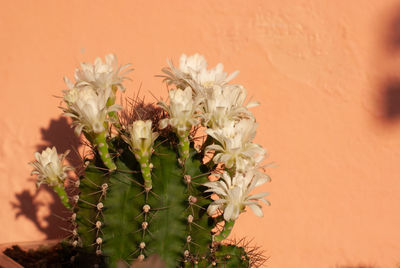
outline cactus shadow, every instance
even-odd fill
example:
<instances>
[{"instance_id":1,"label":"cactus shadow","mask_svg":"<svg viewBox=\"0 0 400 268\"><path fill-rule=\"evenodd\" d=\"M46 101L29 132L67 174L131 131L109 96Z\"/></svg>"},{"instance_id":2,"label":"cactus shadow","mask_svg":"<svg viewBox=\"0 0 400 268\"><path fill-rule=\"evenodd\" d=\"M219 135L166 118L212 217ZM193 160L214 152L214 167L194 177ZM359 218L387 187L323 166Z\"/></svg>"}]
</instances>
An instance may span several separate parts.
<instances>
[{"instance_id":1,"label":"cactus shadow","mask_svg":"<svg viewBox=\"0 0 400 268\"><path fill-rule=\"evenodd\" d=\"M383 42L384 47L387 53L390 54L396 53L400 51L400 6L393 8L389 11L388 17L390 19L388 20L386 28L387 30L384 31Z\"/></svg>"},{"instance_id":2,"label":"cactus shadow","mask_svg":"<svg viewBox=\"0 0 400 268\"><path fill-rule=\"evenodd\" d=\"M46 239L66 238L70 233L70 225L66 218L70 217L70 212L65 208L57 194L48 185L41 185L33 194L27 189L15 194L15 201L11 202L12 208L16 211L15 217L16 219L22 216L31 221L39 231L46 235ZM69 163L73 166L78 166L82 161L77 149L81 144L79 137L76 137L73 130L65 117L60 116L58 119L52 119L46 128L40 129L42 139L40 143L36 146L36 150L40 152L46 148L55 146L59 154L70 150L71 152L67 157ZM46 206L49 212L48 216L43 217L39 217L39 210ZM52 201L48 202L41 201L43 195L50 196ZM33 181L32 176L26 180Z\"/></svg>"},{"instance_id":3,"label":"cactus shadow","mask_svg":"<svg viewBox=\"0 0 400 268\"><path fill-rule=\"evenodd\" d=\"M68 149L72 152L66 157L72 166L77 166L81 163L81 159L78 153L78 149L81 144L80 138L76 136L73 129L68 121L66 117L61 116L57 119L52 119L49 124L47 128L41 128L40 130L42 138L42 142L36 146L37 151L42 151L47 147L51 147L56 146L58 154L65 153Z\"/></svg>"},{"instance_id":4,"label":"cactus shadow","mask_svg":"<svg viewBox=\"0 0 400 268\"><path fill-rule=\"evenodd\" d=\"M31 221L39 231L46 235L46 239L64 238L64 237L68 236L69 223L65 219L70 216L70 212L64 207L57 195L51 188L46 185L41 185L37 191L32 194L29 190L25 190L15 195L17 201L11 202L11 205L16 212L15 217L17 219L22 216ZM48 204L45 203L40 200L39 195L44 192L48 193L52 197L53 201ZM49 214L43 218L39 216L39 211L43 206L48 206Z\"/></svg>"},{"instance_id":5,"label":"cactus shadow","mask_svg":"<svg viewBox=\"0 0 400 268\"><path fill-rule=\"evenodd\" d=\"M381 110L383 114L383 118L386 123L392 123L400 121L400 78L389 78L383 82L382 90L382 94L380 102L381 104Z\"/></svg>"},{"instance_id":6,"label":"cactus shadow","mask_svg":"<svg viewBox=\"0 0 400 268\"><path fill-rule=\"evenodd\" d=\"M396 69L400 67L397 62L400 57L400 6L391 9L386 16L387 19L384 23L384 28L383 32L380 36L382 49L380 52L381 62L382 66L380 67L384 70L383 77L379 84L379 93L378 100L380 115L379 119L385 123L389 124L398 123L400 120L400 77Z\"/></svg>"}]
</instances>

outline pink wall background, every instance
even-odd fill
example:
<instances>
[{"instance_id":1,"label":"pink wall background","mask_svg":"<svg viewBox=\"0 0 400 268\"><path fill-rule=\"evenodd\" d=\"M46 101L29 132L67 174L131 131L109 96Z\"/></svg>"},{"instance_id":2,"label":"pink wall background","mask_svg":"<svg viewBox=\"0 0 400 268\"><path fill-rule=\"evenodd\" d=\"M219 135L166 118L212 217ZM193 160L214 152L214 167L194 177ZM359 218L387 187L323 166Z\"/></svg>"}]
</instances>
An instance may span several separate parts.
<instances>
[{"instance_id":1,"label":"pink wall background","mask_svg":"<svg viewBox=\"0 0 400 268\"><path fill-rule=\"evenodd\" d=\"M33 153L44 146L55 145L64 152L71 142L77 142L58 108L59 100L52 95L61 95L64 75L72 76L74 68L82 61L93 61L95 57L115 52L121 63L131 62L135 68L127 95L131 96L140 86L149 101L153 101L149 91L158 96L166 96L165 87L156 76L169 56L176 62L182 52L190 54L197 52L204 54L212 66L221 61L229 72L239 69L242 73L234 80L247 88L250 96L263 104L253 110L260 124L256 141L269 150L269 161L279 164L268 171L274 180L261 189L271 193L272 206L264 209L265 215L261 220L251 213L243 214L235 228L235 236L253 238L253 243L263 247L269 257L268 267L290 268L297 267L340 267L348 265L372 265L376 267L395 267L400 263L400 3L395 0L347 1L291 0L268 1L96 1L1 1L0 20L0 90L1 96L0 115L0 242L40 240L60 236L56 225L49 226L49 222L56 223L58 219L49 211L56 211L60 204L46 188L36 192L27 163L33 160Z\"/></svg>"}]
</instances>

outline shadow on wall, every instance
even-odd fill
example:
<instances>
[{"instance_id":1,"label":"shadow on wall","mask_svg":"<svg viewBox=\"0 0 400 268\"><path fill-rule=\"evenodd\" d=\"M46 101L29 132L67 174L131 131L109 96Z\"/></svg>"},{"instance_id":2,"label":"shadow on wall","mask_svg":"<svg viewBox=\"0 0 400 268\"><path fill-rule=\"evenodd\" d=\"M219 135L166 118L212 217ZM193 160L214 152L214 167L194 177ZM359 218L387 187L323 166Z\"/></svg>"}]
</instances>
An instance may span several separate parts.
<instances>
[{"instance_id":1,"label":"shadow on wall","mask_svg":"<svg viewBox=\"0 0 400 268\"><path fill-rule=\"evenodd\" d=\"M34 223L38 230L46 235L47 239L63 238L69 235L69 227L70 225L66 218L70 216L70 213L61 202L58 196L51 188L46 185L41 185L37 191L33 194L27 189L15 195L17 201L10 204L16 211L15 217L18 218L22 215ZM81 159L77 151L81 143L78 137L76 137L73 130L65 117L61 117L56 120L51 120L49 126L41 129L42 143L37 145L36 148L39 152L43 150L47 147L56 147L59 154L71 149L71 153L67 157L71 166L77 166L81 163ZM50 195L53 201L48 204L41 202L38 197L43 192ZM48 206L49 216L42 218L38 216L39 209L44 206ZM35 180L31 177L26 180L34 183Z\"/></svg>"},{"instance_id":2,"label":"shadow on wall","mask_svg":"<svg viewBox=\"0 0 400 268\"><path fill-rule=\"evenodd\" d=\"M391 123L396 122L400 120L400 78L396 79L397 78L389 78L383 83L383 88L381 104L383 112L383 118L386 122ZM399 68L400 70L400 65Z\"/></svg>"},{"instance_id":3,"label":"shadow on wall","mask_svg":"<svg viewBox=\"0 0 400 268\"><path fill-rule=\"evenodd\" d=\"M400 119L400 64L396 63L400 58L400 7L390 10L390 14L386 17L390 18L386 23L386 31L381 39L383 39L382 47L384 48L382 55L384 62L383 70L386 70L387 74L383 79L380 90L381 94L379 102L383 121L386 123L397 123ZM390 69L384 68L390 65Z\"/></svg>"},{"instance_id":4,"label":"shadow on wall","mask_svg":"<svg viewBox=\"0 0 400 268\"><path fill-rule=\"evenodd\" d=\"M35 147L37 151L41 151L48 147L56 146L58 154L71 150L70 154L67 156L68 160L72 166L77 166L81 163L81 159L77 151L78 148L81 144L80 140L74 133L74 131L70 124L65 117L60 116L57 120L51 120L48 128L41 128L41 132L43 144L39 144Z\"/></svg>"},{"instance_id":5,"label":"shadow on wall","mask_svg":"<svg viewBox=\"0 0 400 268\"><path fill-rule=\"evenodd\" d=\"M387 53L392 55L397 53L400 52L400 8L399 6L395 8L392 8L388 11L391 13L387 16L389 19L386 27L387 31L385 32L384 33L383 39L383 44L385 48Z\"/></svg>"},{"instance_id":6,"label":"shadow on wall","mask_svg":"<svg viewBox=\"0 0 400 268\"><path fill-rule=\"evenodd\" d=\"M63 205L53 190L46 185L42 185L33 195L29 190L24 190L20 193L16 193L16 202L11 203L12 207L17 211L15 217L18 218L22 215L34 223L37 229L44 234L45 234L47 239L62 238L68 236L69 232L68 231L69 225L65 218L69 216L70 214ZM37 196L43 191L48 192L54 201L47 205L42 202L37 200ZM38 216L39 209L43 206L48 206L49 212L49 216L40 219Z\"/></svg>"}]
</instances>

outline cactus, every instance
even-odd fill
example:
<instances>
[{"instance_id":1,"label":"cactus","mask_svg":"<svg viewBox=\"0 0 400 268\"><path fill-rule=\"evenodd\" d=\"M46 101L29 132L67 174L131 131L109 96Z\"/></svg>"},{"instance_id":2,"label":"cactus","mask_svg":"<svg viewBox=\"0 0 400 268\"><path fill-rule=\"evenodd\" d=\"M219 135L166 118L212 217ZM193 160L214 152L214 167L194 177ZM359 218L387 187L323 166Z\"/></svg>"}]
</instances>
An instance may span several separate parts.
<instances>
[{"instance_id":1,"label":"cactus","mask_svg":"<svg viewBox=\"0 0 400 268\"><path fill-rule=\"evenodd\" d=\"M65 78L68 89L64 91L64 114L72 118L76 134L83 134L92 146L93 156L83 159L84 171L74 184L80 192L71 196L69 202L65 199L64 182L70 167L63 165L64 155L53 157L57 164L56 172L47 172L56 165L38 158L32 164L35 168L34 173L39 175L40 183L48 183L59 194L67 208L71 210L71 235L66 239L74 246L84 252L95 253L110 267L116 267L121 260L127 263L144 260L153 255L159 255L167 267L249 267L252 261L243 246L224 243L240 213L248 206L257 216L262 216L260 201L270 204L263 198L267 193L249 194L253 189L269 180L268 176L259 170L266 151L252 141L257 125L254 117L248 108L257 104L253 102L243 105L247 94L242 86L228 83L238 72L227 76L220 65L208 71L204 58L197 54L190 57L182 55L180 68L171 65L164 69L165 81L177 87L169 91L169 104L159 100L159 107L136 100L130 101L124 111L116 113L123 108L115 104L115 96L118 89L123 89L122 83L128 70L121 74L128 65L117 68L115 56L108 55L104 64L100 58L93 65L85 63L75 73L75 83ZM201 136L202 129L207 135Z\"/></svg>"}]
</instances>

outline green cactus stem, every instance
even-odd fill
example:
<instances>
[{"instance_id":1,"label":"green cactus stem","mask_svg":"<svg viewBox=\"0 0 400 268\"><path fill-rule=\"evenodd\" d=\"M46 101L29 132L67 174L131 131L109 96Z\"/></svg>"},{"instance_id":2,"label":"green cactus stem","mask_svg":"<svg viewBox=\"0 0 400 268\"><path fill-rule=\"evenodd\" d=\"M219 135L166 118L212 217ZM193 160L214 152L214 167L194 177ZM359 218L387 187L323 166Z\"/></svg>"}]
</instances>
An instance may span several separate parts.
<instances>
[{"instance_id":1,"label":"green cactus stem","mask_svg":"<svg viewBox=\"0 0 400 268\"><path fill-rule=\"evenodd\" d=\"M231 232L233 228L235 221L225 221L225 224L223 229L219 234L214 237L214 241L219 242L227 238Z\"/></svg>"},{"instance_id":2,"label":"green cactus stem","mask_svg":"<svg viewBox=\"0 0 400 268\"><path fill-rule=\"evenodd\" d=\"M213 236L216 224L222 217L212 218L207 213L207 208L213 201L205 191L207 187L203 185L212 171L203 161L203 155L194 149L188 138L181 139L182 143L165 142L166 137L159 137L154 143L152 154L132 151L130 147L120 136L110 140L109 147L118 148L118 153L115 158L115 170L111 173L103 168L101 154L91 160L80 183L80 196L73 197L78 201L74 211L76 215L77 235L73 237L72 243L82 245L82 249L100 256L99 263L105 258L108 267L116 267L117 263L122 260L128 263L138 260L145 260L153 254L158 254L168 267L248 267L248 258L243 248L235 246L222 246L219 242L229 236L235 221L227 221L222 232Z\"/></svg>"},{"instance_id":3,"label":"green cactus stem","mask_svg":"<svg viewBox=\"0 0 400 268\"><path fill-rule=\"evenodd\" d=\"M145 259L154 254L159 254L168 267L178 267L183 265L185 252L190 247L189 260L190 265L195 265L192 261L208 254L212 243L211 231L215 226L215 221L207 215L206 208L212 201L202 184L208 180L209 169L201 163L201 157L192 147L184 166L179 164L179 157L172 143L162 141L166 138L161 138L156 141L151 159L154 167L150 169L150 157L138 159L129 149L128 144L117 138L113 143L113 148L119 148L121 152L115 159L117 169L112 174L99 167L100 159L94 159L87 168L79 186L81 193L78 203L77 216L78 232L84 249L104 255L110 267L114 267L121 259L127 262ZM146 187L146 174L151 174L152 180L152 188L147 192L142 188ZM183 180L183 174L190 176L191 180L189 184ZM196 198L191 205L188 201L188 195ZM106 192L101 189L103 184L107 184ZM97 228L96 222L101 222L101 228ZM148 164L145 169L141 162ZM188 215L193 216L188 223ZM101 211L97 206L102 203Z\"/></svg>"},{"instance_id":4,"label":"green cactus stem","mask_svg":"<svg viewBox=\"0 0 400 268\"><path fill-rule=\"evenodd\" d=\"M79 186L80 194L73 197L76 202L75 210L76 216L76 223L78 226L78 232L82 248L89 253L101 253L101 244L98 238L102 239L103 234L104 216L103 209L104 211L104 202L110 189L110 180L108 176L108 172L105 172L103 168L97 168L102 165L98 159L94 159L94 161L86 168L84 176L80 178L80 184Z\"/></svg>"},{"instance_id":5,"label":"green cactus stem","mask_svg":"<svg viewBox=\"0 0 400 268\"><path fill-rule=\"evenodd\" d=\"M102 158L103 163L110 171L114 171L116 169L116 165L115 164L111 158L109 152L109 148L106 139L105 135L105 131L102 132L95 135L95 146L96 144L101 160Z\"/></svg>"},{"instance_id":6,"label":"green cactus stem","mask_svg":"<svg viewBox=\"0 0 400 268\"><path fill-rule=\"evenodd\" d=\"M184 164L180 163L181 158L174 142L164 142L166 137L161 137L155 141L154 154L140 157L131 151L129 145L117 136L110 144L120 152L115 159L116 170L111 173L102 168L102 161L99 157L91 160L80 183L80 195L74 211L76 215L77 233L73 238L72 243L82 245L83 250L99 255L99 264L105 258L108 267L114 267L122 260L128 263L138 260L145 260L154 254L158 254L168 267L249 267L249 258L242 247L231 245L221 245L219 241L223 240L230 234L235 221L226 222L223 231L217 235L212 235L217 222L222 217L214 218L207 215L207 208L212 201L203 184L208 181L208 175L212 172L202 161L202 155L193 148L194 144L189 142L188 156ZM144 190L151 185L150 190ZM147 178L151 179L148 185Z\"/></svg>"},{"instance_id":7,"label":"green cactus stem","mask_svg":"<svg viewBox=\"0 0 400 268\"><path fill-rule=\"evenodd\" d=\"M214 262L216 263L217 267L250 267L250 263L249 258L245 249L242 247L234 245L224 245L220 244L217 248L215 254L215 258Z\"/></svg>"},{"instance_id":8,"label":"green cactus stem","mask_svg":"<svg viewBox=\"0 0 400 268\"><path fill-rule=\"evenodd\" d=\"M185 183L187 188L186 192L186 199L188 203L188 207L186 211L187 231L191 241L186 246L188 256L185 257L191 259L193 256L206 255L209 248L205 247L200 247L196 245L210 245L212 241L211 232L209 228L210 220L206 212L207 207L211 202L211 200L206 193L204 193L205 188L201 185L208 181L209 170L205 166L201 164L202 158L194 149L190 148L190 144L188 142L188 155L183 168L183 180Z\"/></svg>"},{"instance_id":9,"label":"green cactus stem","mask_svg":"<svg viewBox=\"0 0 400 268\"><path fill-rule=\"evenodd\" d=\"M69 199L67 193L66 193L64 185L60 184L59 185L53 186L54 191L55 191L61 200L61 201L66 208L70 210L72 210L72 207L69 201Z\"/></svg>"}]
</instances>

